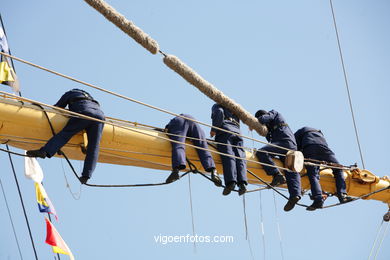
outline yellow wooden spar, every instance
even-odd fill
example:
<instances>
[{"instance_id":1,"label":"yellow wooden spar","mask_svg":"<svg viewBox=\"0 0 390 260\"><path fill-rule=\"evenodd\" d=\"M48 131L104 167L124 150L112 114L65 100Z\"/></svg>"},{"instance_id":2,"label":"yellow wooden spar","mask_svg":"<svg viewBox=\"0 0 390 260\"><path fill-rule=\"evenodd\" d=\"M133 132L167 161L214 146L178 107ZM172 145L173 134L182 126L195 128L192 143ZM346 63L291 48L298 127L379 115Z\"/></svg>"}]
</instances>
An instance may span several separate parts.
<instances>
[{"instance_id":1,"label":"yellow wooden spar","mask_svg":"<svg viewBox=\"0 0 390 260\"><path fill-rule=\"evenodd\" d=\"M166 134L150 127L145 127L138 124L116 119L107 119L113 124L105 124L101 142L99 162L140 167L163 170L171 170L171 146ZM0 142L18 148L27 150L40 148L45 142L53 136L47 119L41 107L27 102L18 101L12 98L0 97ZM388 187L390 183L388 176L380 178L369 171L356 169L352 171L344 171L347 187L347 191L349 195L357 197ZM83 160L85 156L82 151L85 146L85 135L81 131L65 145L62 150L70 159ZM262 179L269 182L272 178L265 173L253 152L246 151L246 156L248 161L247 168ZM46 112L54 128L55 132L59 132L67 122L68 116L57 110L46 108ZM331 170L321 170L321 185L323 190L335 194L335 182ZM378 200L390 205L390 190L388 189L372 195L364 199ZM186 147L187 158L200 170L203 170L194 147ZM220 154L212 153L219 173L223 172ZM307 190L311 188L307 177L302 177L302 189ZM249 182L255 184L263 184L252 176L248 175ZM283 166L279 160L274 160L278 166ZM213 147L209 147L212 151L216 151Z\"/></svg>"}]
</instances>

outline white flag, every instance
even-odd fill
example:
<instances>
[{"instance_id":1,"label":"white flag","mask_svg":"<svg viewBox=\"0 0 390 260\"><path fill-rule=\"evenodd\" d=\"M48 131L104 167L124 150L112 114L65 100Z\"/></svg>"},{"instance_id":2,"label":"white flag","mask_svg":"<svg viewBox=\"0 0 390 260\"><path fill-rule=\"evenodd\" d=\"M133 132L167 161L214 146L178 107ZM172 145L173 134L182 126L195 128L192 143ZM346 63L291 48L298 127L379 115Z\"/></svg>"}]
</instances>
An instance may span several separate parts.
<instances>
[{"instance_id":1,"label":"white flag","mask_svg":"<svg viewBox=\"0 0 390 260\"><path fill-rule=\"evenodd\" d=\"M41 183L43 179L43 172L38 162L35 158L29 157L25 157L25 176L30 179L38 183Z\"/></svg>"}]
</instances>

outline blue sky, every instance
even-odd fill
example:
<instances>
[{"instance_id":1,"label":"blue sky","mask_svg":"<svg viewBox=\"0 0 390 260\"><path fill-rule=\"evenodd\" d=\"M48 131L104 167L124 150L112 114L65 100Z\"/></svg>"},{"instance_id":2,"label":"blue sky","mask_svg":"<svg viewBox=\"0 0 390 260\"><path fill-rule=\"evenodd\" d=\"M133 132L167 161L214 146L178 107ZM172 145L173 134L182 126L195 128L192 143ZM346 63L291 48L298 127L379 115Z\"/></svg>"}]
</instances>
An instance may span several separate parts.
<instances>
[{"instance_id":1,"label":"blue sky","mask_svg":"<svg viewBox=\"0 0 390 260\"><path fill-rule=\"evenodd\" d=\"M294 131L306 125L322 129L340 161L345 164L361 163L355 139L329 3L325 0L271 1L150 1L129 1L109 0L110 4L159 42L162 51L179 57L215 86L253 113L259 109L275 109L283 114ZM227 197L221 195L221 191L199 176L191 176L195 227L197 235L227 235L235 237L231 244L197 244L196 254L191 243L161 245L154 241L154 236L192 234L187 178L168 186L136 189L102 189L83 187L80 200L74 200L65 185L64 172L68 177L72 190L78 192L80 188L62 159L39 160L45 174L45 187L61 218L55 225L78 259L238 259L251 259L248 242L245 238L242 198L233 194ZM156 106L178 113L190 113L202 122L210 123L210 112L213 102L165 66L160 55L152 55L82 1L40 1L4 0L0 8L12 53L19 57ZM261 193L265 232L265 249L263 245L260 224L260 197L258 193L247 194L246 199L249 235L254 259L263 259L264 250L267 259L281 259L277 223L281 230L284 259L367 259L383 214L387 211L387 205L376 201L358 201L344 206L311 212L299 207L288 213L283 212L284 199L276 197L277 218L272 191L265 191ZM389 142L385 137L389 128L390 66L390 3L385 0L333 0L366 168L379 176L388 175L390 167L386 164ZM22 92L25 97L52 104L68 89L82 86L16 62L16 70L21 82ZM107 116L163 127L172 117L85 87L101 104ZM169 172L99 163L92 180L97 183L144 183L164 181ZM33 183L23 177L23 159L14 160L40 260L53 258L50 247L45 244L45 222L36 205ZM0 154L2 165L1 178L9 202L24 259L34 259L7 156ZM20 259L3 199L0 203L0 259ZM390 259L388 235L376 259ZM73 162L79 172L83 163ZM336 202L336 198L329 198L327 204ZM246 126L241 132L251 135ZM246 146L254 146L248 140ZM254 137L265 140L254 133Z\"/></svg>"}]
</instances>

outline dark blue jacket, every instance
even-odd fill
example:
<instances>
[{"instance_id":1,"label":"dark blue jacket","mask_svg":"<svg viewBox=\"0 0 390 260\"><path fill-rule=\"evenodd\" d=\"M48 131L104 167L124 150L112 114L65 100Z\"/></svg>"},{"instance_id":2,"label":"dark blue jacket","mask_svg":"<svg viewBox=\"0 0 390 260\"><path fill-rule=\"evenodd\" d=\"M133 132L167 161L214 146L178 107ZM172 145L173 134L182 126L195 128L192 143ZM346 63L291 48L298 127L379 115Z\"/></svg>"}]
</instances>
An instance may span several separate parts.
<instances>
[{"instance_id":1,"label":"dark blue jacket","mask_svg":"<svg viewBox=\"0 0 390 260\"><path fill-rule=\"evenodd\" d=\"M321 131L317 129L309 127L304 127L300 129L294 134L297 142L298 148L298 150L302 150L306 147L310 145L321 145L325 147L329 147Z\"/></svg>"},{"instance_id":2,"label":"dark blue jacket","mask_svg":"<svg viewBox=\"0 0 390 260\"><path fill-rule=\"evenodd\" d=\"M88 111L92 109L100 110L100 108L99 103L95 100L93 98L89 93L83 90L77 89L72 89L64 94L58 101L54 106L64 108L68 105L69 106L69 110L76 112L81 113Z\"/></svg>"},{"instance_id":3,"label":"dark blue jacket","mask_svg":"<svg viewBox=\"0 0 390 260\"><path fill-rule=\"evenodd\" d=\"M212 108L212 112L211 117L213 126L227 130L233 132L240 134L240 122L239 118L226 108L218 104L214 104ZM224 132L213 128L212 131L215 131L217 135L220 134L224 133Z\"/></svg>"},{"instance_id":4,"label":"dark blue jacket","mask_svg":"<svg viewBox=\"0 0 390 260\"><path fill-rule=\"evenodd\" d=\"M268 129L268 133L266 137L267 141L272 143L274 142L285 141L289 141L295 144L296 146L296 143L294 135L281 114L274 110L272 110L267 113L259 117L258 118L259 122L262 124L266 125Z\"/></svg>"}]
</instances>

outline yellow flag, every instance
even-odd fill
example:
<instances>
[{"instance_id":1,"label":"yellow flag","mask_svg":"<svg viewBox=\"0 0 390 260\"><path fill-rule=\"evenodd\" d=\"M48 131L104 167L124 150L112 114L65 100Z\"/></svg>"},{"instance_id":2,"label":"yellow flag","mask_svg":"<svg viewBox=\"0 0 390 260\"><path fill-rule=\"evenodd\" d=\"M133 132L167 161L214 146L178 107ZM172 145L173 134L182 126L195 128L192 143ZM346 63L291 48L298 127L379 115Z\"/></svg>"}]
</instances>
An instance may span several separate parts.
<instances>
[{"instance_id":1,"label":"yellow flag","mask_svg":"<svg viewBox=\"0 0 390 260\"><path fill-rule=\"evenodd\" d=\"M4 61L0 62L0 83L2 83L6 81L9 82L14 82L15 80L15 78L13 76L13 72L12 68L8 65L7 61Z\"/></svg>"}]
</instances>

